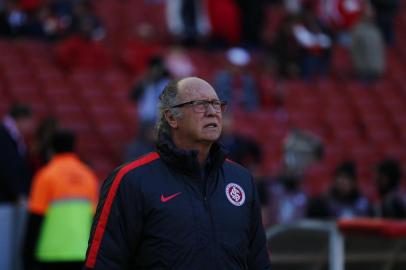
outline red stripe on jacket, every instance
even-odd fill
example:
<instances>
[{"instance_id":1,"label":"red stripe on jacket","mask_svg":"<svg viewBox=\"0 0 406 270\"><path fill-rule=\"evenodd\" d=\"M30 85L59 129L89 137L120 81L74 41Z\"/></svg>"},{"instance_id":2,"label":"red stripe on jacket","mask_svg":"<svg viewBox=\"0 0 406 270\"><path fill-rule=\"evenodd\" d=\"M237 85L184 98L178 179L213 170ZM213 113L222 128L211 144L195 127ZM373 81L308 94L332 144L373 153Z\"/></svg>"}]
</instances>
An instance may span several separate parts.
<instances>
[{"instance_id":1,"label":"red stripe on jacket","mask_svg":"<svg viewBox=\"0 0 406 270\"><path fill-rule=\"evenodd\" d=\"M126 173L138 167L142 166L155 160L159 158L158 153L154 152L134 161L120 169L113 181L112 185L108 193L106 201L102 209L102 211L96 227L95 231L90 248L86 261L86 267L90 268L94 268L102 239L103 237L107 222L115 195L122 179Z\"/></svg>"}]
</instances>

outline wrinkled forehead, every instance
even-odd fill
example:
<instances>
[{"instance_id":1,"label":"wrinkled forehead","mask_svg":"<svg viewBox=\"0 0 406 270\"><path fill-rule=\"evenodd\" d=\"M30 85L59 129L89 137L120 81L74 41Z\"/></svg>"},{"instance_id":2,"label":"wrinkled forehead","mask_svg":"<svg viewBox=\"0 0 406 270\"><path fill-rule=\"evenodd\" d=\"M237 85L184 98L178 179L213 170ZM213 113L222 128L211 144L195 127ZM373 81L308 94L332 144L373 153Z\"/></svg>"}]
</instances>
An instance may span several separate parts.
<instances>
[{"instance_id":1,"label":"wrinkled forehead","mask_svg":"<svg viewBox=\"0 0 406 270\"><path fill-rule=\"evenodd\" d=\"M179 88L179 100L183 101L196 100L207 99L209 100L218 99L218 97L214 89L210 84L203 80L199 79L186 79L188 80L180 81L178 86Z\"/></svg>"}]
</instances>

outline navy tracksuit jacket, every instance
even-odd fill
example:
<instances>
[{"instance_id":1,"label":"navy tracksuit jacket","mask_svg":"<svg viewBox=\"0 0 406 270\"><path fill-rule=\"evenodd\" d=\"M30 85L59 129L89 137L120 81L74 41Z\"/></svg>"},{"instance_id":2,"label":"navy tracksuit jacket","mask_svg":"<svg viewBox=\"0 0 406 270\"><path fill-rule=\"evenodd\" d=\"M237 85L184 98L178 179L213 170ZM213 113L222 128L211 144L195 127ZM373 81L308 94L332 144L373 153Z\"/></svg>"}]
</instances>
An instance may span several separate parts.
<instances>
[{"instance_id":1,"label":"navy tracksuit jacket","mask_svg":"<svg viewBox=\"0 0 406 270\"><path fill-rule=\"evenodd\" d=\"M158 143L158 153L151 153L119 168L104 182L92 229L86 261L85 269L108 270L156 270L161 269L194 270L200 269L211 270L270 269L270 265L264 231L262 226L259 202L255 186L249 172L241 166L225 159L225 153L217 143L212 146L208 163L205 171L201 172L197 159L197 151L184 151L176 148L169 138Z\"/></svg>"}]
</instances>

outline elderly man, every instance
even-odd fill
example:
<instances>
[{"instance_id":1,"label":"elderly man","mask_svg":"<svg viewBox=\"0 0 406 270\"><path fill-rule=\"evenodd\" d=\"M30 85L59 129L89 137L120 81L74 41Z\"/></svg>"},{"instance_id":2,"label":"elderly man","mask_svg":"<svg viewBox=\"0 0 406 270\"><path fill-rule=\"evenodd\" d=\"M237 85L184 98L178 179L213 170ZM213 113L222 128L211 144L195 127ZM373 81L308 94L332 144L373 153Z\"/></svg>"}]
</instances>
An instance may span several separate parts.
<instances>
[{"instance_id":1,"label":"elderly man","mask_svg":"<svg viewBox=\"0 0 406 270\"><path fill-rule=\"evenodd\" d=\"M241 166L226 159L224 150L217 142L222 130L222 114L227 104L219 100L215 90L204 80L192 77L169 83L160 97L158 126L158 150L119 168L104 182L91 234L86 260L85 269L149 269L270 269L264 231L262 226L259 202L255 186L249 172Z\"/></svg>"}]
</instances>

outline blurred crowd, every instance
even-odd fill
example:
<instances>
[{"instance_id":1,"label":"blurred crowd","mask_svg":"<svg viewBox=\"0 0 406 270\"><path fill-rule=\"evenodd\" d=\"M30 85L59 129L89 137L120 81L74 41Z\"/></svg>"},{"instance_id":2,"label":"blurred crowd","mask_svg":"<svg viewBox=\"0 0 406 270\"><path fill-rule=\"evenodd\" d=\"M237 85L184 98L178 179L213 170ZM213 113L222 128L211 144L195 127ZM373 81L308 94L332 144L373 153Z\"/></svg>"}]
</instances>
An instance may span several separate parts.
<instances>
[{"instance_id":1,"label":"blurred crowd","mask_svg":"<svg viewBox=\"0 0 406 270\"><path fill-rule=\"evenodd\" d=\"M386 68L385 47L394 45L395 41L394 21L401 2L394 0L383 1L377 0L335 0L321 1L317 0L253 1L234 1L230 0L212 1L179 1L167 1L167 26L176 44L187 47L194 46L199 46L206 49L237 47L243 47L250 53L258 53L263 60L265 66L272 70L275 77L282 79L302 78L308 80L323 77L331 76L331 60L336 47L342 47L351 54L353 65L353 76L363 81L373 81L384 75ZM159 41L154 35L154 27L150 25L144 25L128 45L127 50L134 51L137 56L143 57L149 54L159 52ZM272 19L276 22L271 30L265 20ZM140 62L132 60L139 65L134 69L136 73L140 71ZM165 50L161 44L161 52Z\"/></svg>"},{"instance_id":2,"label":"blurred crowd","mask_svg":"<svg viewBox=\"0 0 406 270\"><path fill-rule=\"evenodd\" d=\"M122 52L123 64L129 68L138 76L144 71L151 56L158 54L168 54L168 62L182 74L193 71L192 67L188 68L175 63L179 60L187 62L185 54L180 47L191 47L195 46L206 49L242 47L251 52L257 52L263 56L274 71L276 76L283 78L303 78L307 80L330 75L331 69L331 59L336 46L342 46L352 54L354 76L366 81L374 80L382 76L386 70L385 47L394 45L396 40L394 28L396 16L401 1L395 0L257 0L253 1L233 0L218 0L200 1L173 0L165 2L166 28L172 39L164 40L158 35L159 27L147 22L132 26L136 32L122 44L115 44ZM57 42L56 59L65 68L81 67L104 68L111 66L114 56L105 45L106 31L95 7L94 0L1 0L0 5L0 36L17 38L26 37ZM161 6L163 1L143 1L142 5ZM168 50L168 42L177 46L173 49ZM270 28L269 20L276 21Z\"/></svg>"},{"instance_id":3,"label":"blurred crowd","mask_svg":"<svg viewBox=\"0 0 406 270\"><path fill-rule=\"evenodd\" d=\"M2 0L0 8L0 36L16 38L23 37L27 37L51 41L57 41L78 33L84 33L93 39L102 39L104 35L104 30L99 18L95 13L90 0Z\"/></svg>"}]
</instances>

